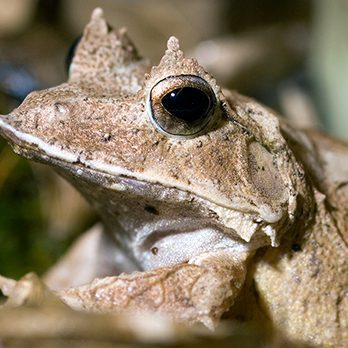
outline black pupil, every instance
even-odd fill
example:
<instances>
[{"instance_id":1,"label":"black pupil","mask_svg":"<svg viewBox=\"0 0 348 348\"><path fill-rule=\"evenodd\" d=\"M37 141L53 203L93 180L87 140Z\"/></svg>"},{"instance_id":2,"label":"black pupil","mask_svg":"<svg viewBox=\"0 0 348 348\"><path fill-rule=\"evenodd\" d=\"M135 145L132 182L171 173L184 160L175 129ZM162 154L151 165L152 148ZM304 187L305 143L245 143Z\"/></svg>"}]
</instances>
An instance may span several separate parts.
<instances>
[{"instance_id":1,"label":"black pupil","mask_svg":"<svg viewBox=\"0 0 348 348\"><path fill-rule=\"evenodd\" d=\"M191 123L201 119L207 114L210 108L210 99L208 95L199 89L191 87L184 87L182 88L174 89L163 97L161 101L164 108L172 115L183 120L188 123Z\"/></svg>"}]
</instances>

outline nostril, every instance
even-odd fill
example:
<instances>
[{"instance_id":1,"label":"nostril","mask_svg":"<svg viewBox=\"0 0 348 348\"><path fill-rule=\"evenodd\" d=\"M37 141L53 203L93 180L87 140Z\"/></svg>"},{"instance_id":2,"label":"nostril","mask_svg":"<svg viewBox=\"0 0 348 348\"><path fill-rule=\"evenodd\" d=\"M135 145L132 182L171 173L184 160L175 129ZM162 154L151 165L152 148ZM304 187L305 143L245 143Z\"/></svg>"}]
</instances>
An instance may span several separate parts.
<instances>
[{"instance_id":1,"label":"nostril","mask_svg":"<svg viewBox=\"0 0 348 348\"><path fill-rule=\"evenodd\" d=\"M70 108L68 104L60 102L57 102L53 104L53 114L50 110L50 112L47 112L47 114L49 121L54 122L61 122L65 120L68 116L70 112ZM48 116L48 114L51 114L51 117Z\"/></svg>"},{"instance_id":2,"label":"nostril","mask_svg":"<svg viewBox=\"0 0 348 348\"><path fill-rule=\"evenodd\" d=\"M63 104L59 103L55 103L54 105L55 111L56 111L61 114L67 113L65 112L67 111L65 106Z\"/></svg>"}]
</instances>

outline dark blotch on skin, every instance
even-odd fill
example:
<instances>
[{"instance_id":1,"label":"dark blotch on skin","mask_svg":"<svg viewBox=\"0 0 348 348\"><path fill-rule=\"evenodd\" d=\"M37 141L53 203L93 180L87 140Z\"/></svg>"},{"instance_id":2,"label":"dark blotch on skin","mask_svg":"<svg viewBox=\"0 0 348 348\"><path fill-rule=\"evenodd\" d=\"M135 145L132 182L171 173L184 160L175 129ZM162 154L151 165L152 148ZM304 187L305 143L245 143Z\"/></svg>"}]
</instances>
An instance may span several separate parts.
<instances>
[{"instance_id":1,"label":"dark blotch on skin","mask_svg":"<svg viewBox=\"0 0 348 348\"><path fill-rule=\"evenodd\" d=\"M297 252L301 251L302 250L300 245L296 243L293 243L291 246L292 251Z\"/></svg>"},{"instance_id":2,"label":"dark blotch on skin","mask_svg":"<svg viewBox=\"0 0 348 348\"><path fill-rule=\"evenodd\" d=\"M151 251L153 255L157 255L158 253L158 248L157 247L153 247L151 250Z\"/></svg>"},{"instance_id":3,"label":"dark blotch on skin","mask_svg":"<svg viewBox=\"0 0 348 348\"><path fill-rule=\"evenodd\" d=\"M159 215L159 213L157 209L155 207L151 206L145 206L145 211L154 215Z\"/></svg>"}]
</instances>

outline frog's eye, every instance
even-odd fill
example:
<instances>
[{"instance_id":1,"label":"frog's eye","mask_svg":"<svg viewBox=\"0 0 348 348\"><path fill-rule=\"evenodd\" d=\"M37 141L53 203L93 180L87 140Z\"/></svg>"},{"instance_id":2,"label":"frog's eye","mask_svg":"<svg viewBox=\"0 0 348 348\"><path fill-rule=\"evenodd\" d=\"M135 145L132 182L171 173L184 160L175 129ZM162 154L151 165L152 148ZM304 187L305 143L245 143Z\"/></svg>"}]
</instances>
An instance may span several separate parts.
<instances>
[{"instance_id":1,"label":"frog's eye","mask_svg":"<svg viewBox=\"0 0 348 348\"><path fill-rule=\"evenodd\" d=\"M217 103L216 97L212 89L208 83L200 77L192 75L181 75L177 76L172 76L158 82L152 89L149 95L148 102L148 111L151 120L159 130L167 134L179 136L194 136L199 134L205 129L212 119L216 109Z\"/></svg>"},{"instance_id":2,"label":"frog's eye","mask_svg":"<svg viewBox=\"0 0 348 348\"><path fill-rule=\"evenodd\" d=\"M80 34L73 42L72 42L68 50L65 60L65 68L67 73L69 73L70 66L73 59L75 55L76 49L82 37Z\"/></svg>"}]
</instances>

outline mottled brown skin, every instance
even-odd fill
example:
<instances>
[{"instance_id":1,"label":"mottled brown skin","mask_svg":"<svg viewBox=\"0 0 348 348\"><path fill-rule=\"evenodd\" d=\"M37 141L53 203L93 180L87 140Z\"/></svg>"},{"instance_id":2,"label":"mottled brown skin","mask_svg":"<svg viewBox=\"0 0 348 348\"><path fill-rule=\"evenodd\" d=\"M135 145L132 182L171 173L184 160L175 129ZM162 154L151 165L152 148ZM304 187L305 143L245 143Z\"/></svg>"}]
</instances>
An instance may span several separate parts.
<instances>
[{"instance_id":1,"label":"mottled brown skin","mask_svg":"<svg viewBox=\"0 0 348 348\"><path fill-rule=\"evenodd\" d=\"M131 274L122 274L116 278L110 277L95 280L87 285L62 291L60 295L66 303L72 307L90 311L104 312L115 311L115 309L141 310L164 313L177 320L190 323L201 322L210 328L214 327L222 315L231 305L233 294L239 291L244 281L245 269L239 269L244 265L236 266L235 260L227 254L220 252L205 258L198 264L181 264L168 268L162 268L146 272L135 272Z\"/></svg>"},{"instance_id":2,"label":"mottled brown skin","mask_svg":"<svg viewBox=\"0 0 348 348\"><path fill-rule=\"evenodd\" d=\"M301 144L293 140L298 136L288 128L289 143L297 157L302 160L315 190L315 214L307 228L297 227L292 234L284 236L281 245L277 248L259 250L250 269L246 285L229 315L244 320L253 320L284 330L290 338L304 340L313 344L328 347L346 347L348 342L348 316L347 269L348 265L347 250L348 242L347 226L348 218L346 201L348 197L345 182L348 175L347 160L348 153L346 144L315 131L306 132L311 142L303 138Z\"/></svg>"},{"instance_id":3,"label":"mottled brown skin","mask_svg":"<svg viewBox=\"0 0 348 348\"><path fill-rule=\"evenodd\" d=\"M158 66L150 69L148 62L140 58L123 30L117 33L109 29L98 8L86 29L71 66L69 82L50 89L30 94L19 108L9 115L0 117L0 132L21 155L50 164L77 187L97 209L104 227L92 231L76 243L71 253L55 267L47 277L48 284L55 289L74 286L58 292L62 299L74 308L92 311L144 310L158 312L188 323L201 322L212 329L228 309L231 317L255 321L279 329L290 338L324 346L347 347L347 281L348 277L347 212L348 146L318 134L296 131L267 108L232 91L221 91L216 82L194 59L185 58L175 37L169 40L167 51ZM150 92L161 80L182 75L199 77L209 85L216 99L216 107L206 127L194 135L175 137L158 128L149 115ZM77 272L87 264L91 272Z\"/></svg>"},{"instance_id":4,"label":"mottled brown skin","mask_svg":"<svg viewBox=\"0 0 348 348\"><path fill-rule=\"evenodd\" d=\"M347 224L348 220L347 207L347 193L345 180L348 176L347 163L347 145L318 133L309 132L317 162L312 162L307 153L298 156L308 157L306 162L309 166L314 165L313 169L310 173L316 188L315 198L316 202L316 211L313 221L307 229L298 229L292 238L287 237L279 248L270 250L265 253L255 267L254 278L256 289L260 297L261 308L273 322L287 332L293 338L301 337L310 342L335 347L345 347L348 343L348 287L347 274L348 260L347 249L348 243Z\"/></svg>"}]
</instances>

